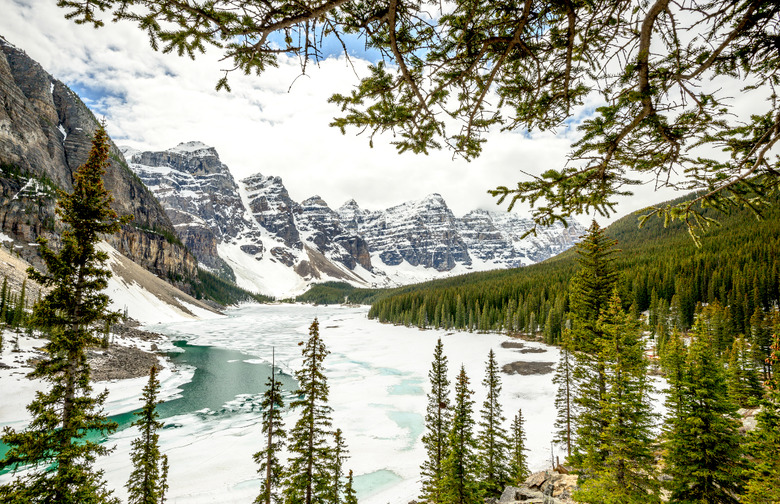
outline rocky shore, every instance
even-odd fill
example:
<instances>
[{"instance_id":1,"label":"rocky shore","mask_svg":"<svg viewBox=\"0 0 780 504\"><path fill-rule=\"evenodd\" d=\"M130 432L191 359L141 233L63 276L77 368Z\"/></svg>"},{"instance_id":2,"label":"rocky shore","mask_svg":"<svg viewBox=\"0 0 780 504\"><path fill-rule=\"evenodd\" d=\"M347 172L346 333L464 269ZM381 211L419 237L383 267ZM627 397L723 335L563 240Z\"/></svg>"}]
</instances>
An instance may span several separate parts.
<instances>
[{"instance_id":1,"label":"rocky shore","mask_svg":"<svg viewBox=\"0 0 780 504\"><path fill-rule=\"evenodd\" d=\"M163 335L138 329L133 323L117 325L112 328L112 340L107 349L91 349L88 354L88 361L91 368L93 381L99 381L134 378L147 376L152 366L158 365L159 356L156 352L158 347L157 342L163 339ZM148 347L149 350L139 348L139 346Z\"/></svg>"}]
</instances>

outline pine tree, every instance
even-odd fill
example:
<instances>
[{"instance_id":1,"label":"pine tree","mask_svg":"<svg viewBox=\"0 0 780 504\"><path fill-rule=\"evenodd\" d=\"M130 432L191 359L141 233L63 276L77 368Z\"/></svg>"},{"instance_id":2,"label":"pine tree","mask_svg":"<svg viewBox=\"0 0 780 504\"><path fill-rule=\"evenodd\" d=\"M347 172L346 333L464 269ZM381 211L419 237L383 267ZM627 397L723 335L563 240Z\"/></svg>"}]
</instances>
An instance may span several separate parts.
<instances>
[{"instance_id":1,"label":"pine tree","mask_svg":"<svg viewBox=\"0 0 780 504\"><path fill-rule=\"evenodd\" d=\"M486 373L482 383L487 392L480 414L481 418L479 424L480 430L477 438L478 460L480 471L479 477L483 493L488 497L497 496L501 494L508 479L508 435L502 424L507 420L503 415L500 401L501 385L499 371L494 352L491 348L486 365Z\"/></svg>"},{"instance_id":2,"label":"pine tree","mask_svg":"<svg viewBox=\"0 0 780 504\"><path fill-rule=\"evenodd\" d=\"M678 387L680 392L675 399L680 404L674 404L667 417L665 431L666 471L671 477L668 487L671 493L670 500L676 502L737 503L742 489L742 478L743 462L738 431L738 423L735 419L736 407L728 399L723 368L715 356L711 343L705 336L701 323L697 321L686 361L681 383L675 383L673 375L668 377L673 388Z\"/></svg>"},{"instance_id":3,"label":"pine tree","mask_svg":"<svg viewBox=\"0 0 780 504\"><path fill-rule=\"evenodd\" d=\"M567 457L570 457L574 440L576 416L574 401L576 394L574 387L574 359L570 349L570 333L567 329L563 334L560 350L560 358L553 381L558 387L555 400L557 415L554 426L555 430L554 441L566 447Z\"/></svg>"},{"instance_id":4,"label":"pine tree","mask_svg":"<svg viewBox=\"0 0 780 504\"><path fill-rule=\"evenodd\" d=\"M353 486L354 485L353 476L353 472L350 468L344 490L344 497L343 504L358 504L356 493Z\"/></svg>"},{"instance_id":5,"label":"pine tree","mask_svg":"<svg viewBox=\"0 0 780 504\"><path fill-rule=\"evenodd\" d=\"M734 340L729 356L727 374L727 388L730 399L736 403L739 407L755 407L758 403L762 395L761 383L750 352L745 341L744 337L740 336Z\"/></svg>"},{"instance_id":6,"label":"pine tree","mask_svg":"<svg viewBox=\"0 0 780 504\"><path fill-rule=\"evenodd\" d=\"M165 490L167 486L166 475L162 474L161 461L165 456L160 454L159 445L159 435L157 431L163 427L163 423L159 421L159 415L156 410L160 385L157 375L157 369L154 365L150 371L149 381L143 390L142 397L144 404L141 410L135 413L138 418L131 424L139 429L140 437L132 441L131 456L133 470L126 485L129 504L159 504L163 502Z\"/></svg>"},{"instance_id":7,"label":"pine tree","mask_svg":"<svg viewBox=\"0 0 780 504\"><path fill-rule=\"evenodd\" d=\"M291 403L291 409L301 408L301 415L289 435L290 444L287 476L284 485L284 501L289 504L324 504L328 502L328 490L331 483L327 462L331 459L330 449L327 443L331 425L331 409L328 405L329 388L323 370L323 362L328 352L319 334L319 324L316 318L309 328L309 338L302 351L303 359L303 367L295 373L300 388L295 393L299 398Z\"/></svg>"},{"instance_id":8,"label":"pine tree","mask_svg":"<svg viewBox=\"0 0 780 504\"><path fill-rule=\"evenodd\" d=\"M522 414L522 410L518 410L518 412L514 418L512 424L512 432L510 446L509 481L511 484L520 485L530 474L527 464L527 460L525 443L524 420Z\"/></svg>"},{"instance_id":9,"label":"pine tree","mask_svg":"<svg viewBox=\"0 0 780 504\"><path fill-rule=\"evenodd\" d=\"M18 301L15 308L13 325L17 328L25 324L26 293L27 279L23 279L21 290Z\"/></svg>"},{"instance_id":10,"label":"pine tree","mask_svg":"<svg viewBox=\"0 0 780 504\"><path fill-rule=\"evenodd\" d=\"M473 392L468 388L469 380L463 365L456 381L451 428L448 437L448 454L443 463L443 470L442 487L444 496L443 501L449 504L473 504L481 500L481 495L476 477L478 470L478 465L475 458L476 452L476 441L474 437L473 402L471 398Z\"/></svg>"},{"instance_id":11,"label":"pine tree","mask_svg":"<svg viewBox=\"0 0 780 504\"><path fill-rule=\"evenodd\" d=\"M599 319L599 328L604 336L602 353L606 367L606 391L603 411L607 425L603 432L597 452L606 454L598 465L585 464L584 468L587 476L574 497L578 502L626 504L633 503L639 504L659 502L657 483L654 477L652 442L654 438L652 431L653 419L649 394L652 389L647 376L647 362L644 356L644 349L636 319L622 311L620 299L614 291L608 307Z\"/></svg>"},{"instance_id":12,"label":"pine tree","mask_svg":"<svg viewBox=\"0 0 780 504\"><path fill-rule=\"evenodd\" d=\"M605 336L599 322L602 311L608 307L610 298L617 285L618 274L614 265L615 241L605 236L603 229L594 221L582 241L577 246L578 259L580 269L571 281L570 296L572 323L571 351L575 352L575 364L572 375L575 381L576 433L569 462L577 469L585 473L601 466L607 454L602 443L602 438L609 422L605 409L607 389L606 364L604 360L603 347Z\"/></svg>"},{"instance_id":13,"label":"pine tree","mask_svg":"<svg viewBox=\"0 0 780 504\"><path fill-rule=\"evenodd\" d=\"M603 228L593 221L582 241L577 245L578 263L580 268L571 281L569 293L573 327L572 340L573 350L597 353L599 349L599 340L600 333L597 327L598 320L603 310L607 308L611 295L618 282L618 273L614 263L615 245L616 241L607 237Z\"/></svg>"},{"instance_id":14,"label":"pine tree","mask_svg":"<svg viewBox=\"0 0 780 504\"><path fill-rule=\"evenodd\" d=\"M262 432L266 441L265 448L254 454L254 461L260 465L258 472L264 476L261 492L255 500L256 504L270 504L272 499L276 502L282 501L277 491L283 479L284 471L278 456L285 444L286 436L281 412L285 405L282 393L282 383L276 380L275 359L272 355L272 363L271 374L266 381L266 387L261 404L262 410Z\"/></svg>"},{"instance_id":15,"label":"pine tree","mask_svg":"<svg viewBox=\"0 0 780 504\"><path fill-rule=\"evenodd\" d=\"M434 358L431 369L428 374L431 390L428 396L428 402L425 420L426 424L426 433L421 438L427 454L427 459L421 467L422 487L422 500L435 504L441 504L445 502L442 489L443 463L448 453L448 438L451 422L451 413L450 409L448 369L447 357L443 354L443 344L439 337L434 352Z\"/></svg>"},{"instance_id":16,"label":"pine tree","mask_svg":"<svg viewBox=\"0 0 780 504\"><path fill-rule=\"evenodd\" d=\"M666 376L667 381L670 386L666 393L666 398L665 405L668 411L666 424L670 425L670 420L673 416L676 421L682 421L684 413L684 405L686 390L684 386L686 369L687 349L678 332L674 331L669 337L663 351L660 356L661 366Z\"/></svg>"},{"instance_id":17,"label":"pine tree","mask_svg":"<svg viewBox=\"0 0 780 504\"><path fill-rule=\"evenodd\" d=\"M2 287L2 291L0 291L0 324L6 324L6 313L8 302L8 295L9 295L7 283L7 276L4 276Z\"/></svg>"},{"instance_id":18,"label":"pine tree","mask_svg":"<svg viewBox=\"0 0 780 504\"><path fill-rule=\"evenodd\" d=\"M776 376L768 381L769 392L766 398L762 403L762 408L756 416L757 424L756 428L749 433L747 451L754 458L748 469L748 480L745 494L742 500L745 504L774 504L780 501L780 486L777 482L777 476L780 472L780 388ZM774 334L768 362L770 368L780 360L780 343Z\"/></svg>"},{"instance_id":19,"label":"pine tree","mask_svg":"<svg viewBox=\"0 0 780 504\"><path fill-rule=\"evenodd\" d=\"M349 457L349 453L344 439L342 430L339 428L334 433L334 442L330 464L330 476L331 480L330 487L330 497L329 502L333 504L339 504L342 502L341 497L345 490L342 487L342 481L344 474L344 463Z\"/></svg>"},{"instance_id":20,"label":"pine tree","mask_svg":"<svg viewBox=\"0 0 780 504\"><path fill-rule=\"evenodd\" d=\"M32 471L0 489L3 502L56 502L60 504L90 504L116 501L103 483L102 472L93 468L94 458L109 453L109 449L86 437L89 431L106 435L116 430L116 424L107 420L101 408L107 392L92 397L86 353L87 348L100 345L96 333L102 321L115 319L119 315L108 310L109 297L102 292L111 273L105 266L108 255L95 249L101 237L119 231L120 220L110 206L113 197L105 189L101 178L108 164L108 138L103 127L96 129L88 159L74 174L73 193L60 193L56 211L65 227L61 237L61 249L56 253L49 248L45 239L39 238L39 251L49 273L28 269L29 278L52 290L33 307L32 323L47 333L51 340L45 345L46 357L37 363L32 375L52 383L48 391L39 393L28 408L33 418L26 430L21 432L6 428L2 439L10 448L0 465L0 469L27 465Z\"/></svg>"}]
</instances>

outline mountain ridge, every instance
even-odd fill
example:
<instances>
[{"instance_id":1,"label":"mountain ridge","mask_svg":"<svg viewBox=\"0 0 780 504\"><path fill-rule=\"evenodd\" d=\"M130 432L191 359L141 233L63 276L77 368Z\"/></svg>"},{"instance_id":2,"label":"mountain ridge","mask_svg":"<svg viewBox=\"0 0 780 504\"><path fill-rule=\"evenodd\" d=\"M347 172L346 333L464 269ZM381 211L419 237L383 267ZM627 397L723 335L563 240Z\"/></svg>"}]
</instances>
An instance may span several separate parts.
<instances>
[{"instance_id":1,"label":"mountain ridge","mask_svg":"<svg viewBox=\"0 0 780 504\"><path fill-rule=\"evenodd\" d=\"M436 193L382 210L363 210L353 198L334 210L317 194L298 202L291 198L280 176L256 173L236 182L214 148L197 141L188 141L163 151L145 151L123 148L133 170L151 189L166 209L184 241L204 266L218 272L224 272L240 286L265 294L287 297L304 291L312 283L331 280L344 281L357 286L392 286L472 271L532 264L572 246L585 231L576 221L568 228L560 226L543 230L541 236L520 238L533 224L517 215L478 210L459 218L454 215L441 195ZM479 215L483 229L472 226L472 215ZM211 211L218 200L222 213ZM215 184L216 178L224 178L223 183Z\"/></svg>"}]
</instances>

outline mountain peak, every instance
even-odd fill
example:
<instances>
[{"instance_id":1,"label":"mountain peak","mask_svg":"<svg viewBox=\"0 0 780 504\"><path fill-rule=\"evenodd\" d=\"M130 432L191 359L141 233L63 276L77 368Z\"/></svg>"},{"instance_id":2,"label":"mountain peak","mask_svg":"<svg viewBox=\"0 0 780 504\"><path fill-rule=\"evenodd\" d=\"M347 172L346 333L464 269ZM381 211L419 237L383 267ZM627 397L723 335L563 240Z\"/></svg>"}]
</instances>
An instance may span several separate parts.
<instances>
[{"instance_id":1,"label":"mountain peak","mask_svg":"<svg viewBox=\"0 0 780 504\"><path fill-rule=\"evenodd\" d=\"M215 154L216 152L214 148L203 143L199 141L190 141L186 142L181 142L175 147L168 149L169 152L173 152L183 154L190 154L199 153L202 151L213 151Z\"/></svg>"}]
</instances>

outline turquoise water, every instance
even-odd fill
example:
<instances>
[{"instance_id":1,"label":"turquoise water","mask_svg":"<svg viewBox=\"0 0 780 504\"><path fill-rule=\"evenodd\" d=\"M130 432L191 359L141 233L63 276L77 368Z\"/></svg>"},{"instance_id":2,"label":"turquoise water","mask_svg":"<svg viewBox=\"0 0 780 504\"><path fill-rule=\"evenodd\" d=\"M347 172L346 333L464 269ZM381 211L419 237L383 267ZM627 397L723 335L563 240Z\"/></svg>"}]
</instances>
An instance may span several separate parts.
<instances>
[{"instance_id":1,"label":"turquoise water","mask_svg":"<svg viewBox=\"0 0 780 504\"><path fill-rule=\"evenodd\" d=\"M353 487L360 498L366 498L385 490L403 481L403 478L389 470L382 469L374 472L356 476L354 479Z\"/></svg>"},{"instance_id":2,"label":"turquoise water","mask_svg":"<svg viewBox=\"0 0 780 504\"><path fill-rule=\"evenodd\" d=\"M259 411L263 393L266 389L266 383L272 372L270 365L263 363L251 363L246 361L258 358L239 351L207 346L191 345L184 341L175 341L173 345L184 351L172 352L167 355L175 366L190 366L195 368L192 380L182 385L180 397L159 404L157 410L162 420L180 415L199 412L204 415L227 414L239 411ZM121 430L129 427L136 417L133 411L121 414L110 416L109 420L116 422ZM283 390L290 393L298 387L293 377L279 372L277 367L276 379L282 383ZM0 459L8 452L8 446L0 442ZM177 427L174 422L166 422L165 428ZM99 440L99 434L87 436L93 440Z\"/></svg>"}]
</instances>

